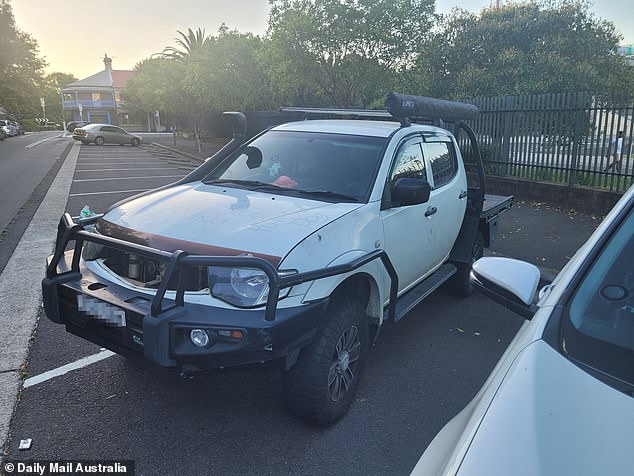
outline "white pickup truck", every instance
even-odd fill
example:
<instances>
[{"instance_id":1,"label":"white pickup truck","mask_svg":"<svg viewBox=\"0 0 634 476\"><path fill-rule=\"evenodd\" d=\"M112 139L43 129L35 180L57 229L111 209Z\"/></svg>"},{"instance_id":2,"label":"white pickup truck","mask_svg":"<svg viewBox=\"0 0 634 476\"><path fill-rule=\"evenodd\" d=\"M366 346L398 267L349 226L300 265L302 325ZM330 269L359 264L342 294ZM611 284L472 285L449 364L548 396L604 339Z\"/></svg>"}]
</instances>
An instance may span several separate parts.
<instances>
[{"instance_id":1,"label":"white pickup truck","mask_svg":"<svg viewBox=\"0 0 634 476\"><path fill-rule=\"evenodd\" d=\"M67 331L124 355L138 355L160 366L175 367L187 376L208 370L273 364L285 371L284 392L287 408L301 419L322 426L333 424L346 412L356 392L366 361L368 346L386 321L397 321L446 280L460 296L470 293L468 275L472 264L492 239L499 214L511 206L513 197L484 196L484 172L473 132L464 120L473 119L479 111L471 105L391 93L386 104L387 111L298 110L290 111L307 117L344 115L355 119L302 120L272 127L244 144L245 119L241 113L228 113L235 122L234 140L181 181L115 204L106 214L75 221L66 213L60 222L55 253L49 258L43 292L46 314L53 322L66 324ZM478 188L468 188L466 167L456 137L466 143Z\"/></svg>"}]
</instances>

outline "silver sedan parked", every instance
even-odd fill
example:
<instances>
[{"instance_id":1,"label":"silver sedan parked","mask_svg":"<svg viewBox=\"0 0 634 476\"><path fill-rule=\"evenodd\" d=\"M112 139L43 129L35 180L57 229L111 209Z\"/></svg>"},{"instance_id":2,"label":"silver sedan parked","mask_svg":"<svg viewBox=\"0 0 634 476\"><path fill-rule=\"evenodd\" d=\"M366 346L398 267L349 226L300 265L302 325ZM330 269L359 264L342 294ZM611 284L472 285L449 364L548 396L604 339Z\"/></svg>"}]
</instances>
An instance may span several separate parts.
<instances>
[{"instance_id":1,"label":"silver sedan parked","mask_svg":"<svg viewBox=\"0 0 634 476\"><path fill-rule=\"evenodd\" d=\"M100 146L106 143L117 144L128 144L134 147L138 147L142 142L142 137L130 133L119 127L105 124L90 124L73 130L73 139L79 141L86 145L93 143Z\"/></svg>"}]
</instances>

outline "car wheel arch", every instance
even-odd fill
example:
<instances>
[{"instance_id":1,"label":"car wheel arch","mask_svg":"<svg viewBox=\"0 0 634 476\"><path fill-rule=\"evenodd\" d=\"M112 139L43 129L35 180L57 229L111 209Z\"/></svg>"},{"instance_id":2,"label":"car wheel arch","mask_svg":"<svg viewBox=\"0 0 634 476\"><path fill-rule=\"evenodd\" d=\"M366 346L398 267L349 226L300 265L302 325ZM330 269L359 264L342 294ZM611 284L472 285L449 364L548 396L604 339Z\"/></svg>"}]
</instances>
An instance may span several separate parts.
<instances>
[{"instance_id":1,"label":"car wheel arch","mask_svg":"<svg viewBox=\"0 0 634 476\"><path fill-rule=\"evenodd\" d=\"M382 309L379 288L374 277L367 273L361 272L349 276L339 283L330 295L330 302L337 302L340 298L344 298L358 302L363 308L368 319L371 343L378 335L378 330L382 321Z\"/></svg>"}]
</instances>

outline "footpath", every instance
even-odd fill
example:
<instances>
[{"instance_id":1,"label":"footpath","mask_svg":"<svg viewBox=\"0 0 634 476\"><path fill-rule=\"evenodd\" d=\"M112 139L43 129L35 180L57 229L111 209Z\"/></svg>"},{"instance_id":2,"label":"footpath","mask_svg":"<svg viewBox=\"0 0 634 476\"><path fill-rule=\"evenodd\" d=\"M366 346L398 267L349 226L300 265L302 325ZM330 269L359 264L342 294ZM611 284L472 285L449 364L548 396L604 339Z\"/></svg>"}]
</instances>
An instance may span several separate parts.
<instances>
[{"instance_id":1,"label":"footpath","mask_svg":"<svg viewBox=\"0 0 634 476\"><path fill-rule=\"evenodd\" d=\"M45 257L51 253L58 221L65 208L74 172L80 144L75 144L62 166L48 192L6 266L0 275L0 377L0 448L4 447L7 440L10 421L23 384L23 369L28 357L30 343L36 331L38 310L41 305L40 282L44 274ZM591 234L601 221L604 211L599 211L594 215L582 214L572 210L560 209L556 203L525 201L517 196L514 206L500 218L498 238L490 250L491 254L516 258L538 265L545 274L554 274L559 271ZM202 162L222 147L223 143L204 143L202 151L198 152L193 140L178 137L175 147L171 136L166 135L160 139L160 145L190 158L195 157Z\"/></svg>"}]
</instances>

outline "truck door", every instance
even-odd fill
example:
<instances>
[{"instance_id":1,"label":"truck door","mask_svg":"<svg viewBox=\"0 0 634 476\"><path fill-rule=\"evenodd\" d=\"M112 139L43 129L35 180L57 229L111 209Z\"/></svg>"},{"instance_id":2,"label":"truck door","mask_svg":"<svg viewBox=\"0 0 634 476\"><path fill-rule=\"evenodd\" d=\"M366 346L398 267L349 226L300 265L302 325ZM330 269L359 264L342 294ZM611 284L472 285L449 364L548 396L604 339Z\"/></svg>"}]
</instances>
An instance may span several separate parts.
<instances>
[{"instance_id":1,"label":"truck door","mask_svg":"<svg viewBox=\"0 0 634 476\"><path fill-rule=\"evenodd\" d=\"M435 218L433 214L428 216L430 207L428 203L406 206L401 206L396 203L391 203L389 199L384 201L381 213L384 235L384 247L398 274L399 280L399 293L415 284L428 274L435 260L434 240ZM384 197L389 197L390 186L399 178L413 178L429 180L428 174L422 150L422 138L418 136L404 141L398 149L388 175Z\"/></svg>"},{"instance_id":2,"label":"truck door","mask_svg":"<svg viewBox=\"0 0 634 476\"><path fill-rule=\"evenodd\" d=\"M438 136L432 139L428 138L423 145L424 154L430 165L431 171L433 188L430 197L429 204L436 208L435 233L434 237L436 250L433 254L438 260L432 265L436 265L446 260L460 231L467 204L467 181L464 166L456 151L454 144L449 137Z\"/></svg>"}]
</instances>

